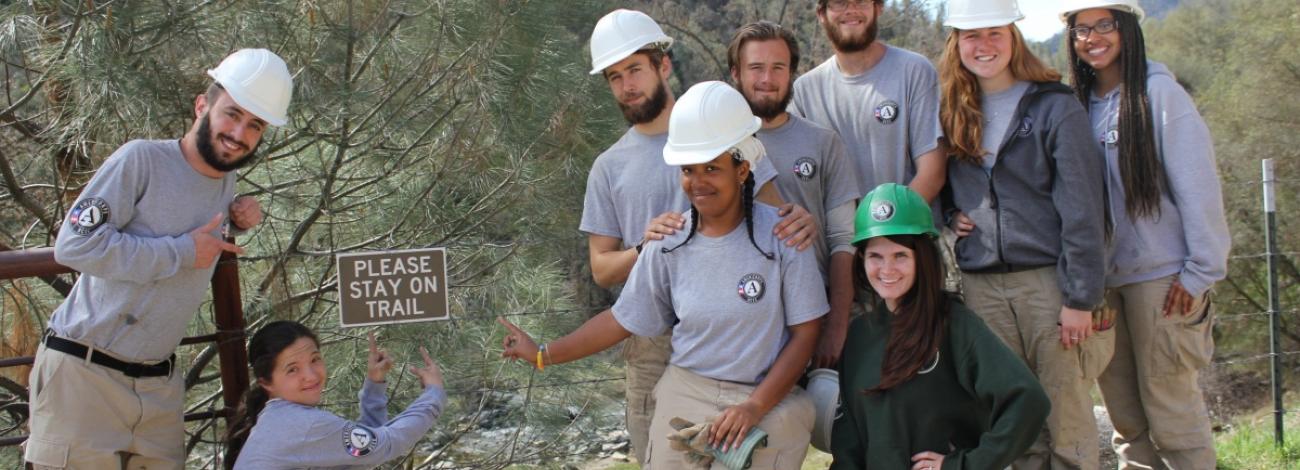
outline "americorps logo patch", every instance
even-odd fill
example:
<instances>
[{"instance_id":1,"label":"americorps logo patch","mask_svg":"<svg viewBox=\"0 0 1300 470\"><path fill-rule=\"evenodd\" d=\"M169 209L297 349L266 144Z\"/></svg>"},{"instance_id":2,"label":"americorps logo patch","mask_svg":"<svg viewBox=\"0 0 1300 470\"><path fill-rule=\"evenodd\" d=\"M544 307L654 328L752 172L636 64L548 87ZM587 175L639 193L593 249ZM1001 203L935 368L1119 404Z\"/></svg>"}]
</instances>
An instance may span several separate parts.
<instances>
[{"instance_id":1,"label":"americorps logo patch","mask_svg":"<svg viewBox=\"0 0 1300 470\"><path fill-rule=\"evenodd\" d=\"M1108 147L1114 147L1117 145L1119 138L1119 131L1117 127L1112 127L1107 130L1104 136L1103 140L1104 144Z\"/></svg>"},{"instance_id":2,"label":"americorps logo patch","mask_svg":"<svg viewBox=\"0 0 1300 470\"><path fill-rule=\"evenodd\" d=\"M747 303L755 303L761 300L765 292L765 279L759 274L753 272L742 277L738 284L738 293L741 299Z\"/></svg>"},{"instance_id":3,"label":"americorps logo patch","mask_svg":"<svg viewBox=\"0 0 1300 470\"><path fill-rule=\"evenodd\" d=\"M111 211L107 202L103 199L95 197L79 200L69 213L68 220L70 226L77 235L88 235L100 226L109 220Z\"/></svg>"},{"instance_id":4,"label":"americorps logo patch","mask_svg":"<svg viewBox=\"0 0 1300 470\"><path fill-rule=\"evenodd\" d=\"M814 160L808 157L802 157L797 159L794 165L793 171L799 178L804 180L811 179L816 173L817 168Z\"/></svg>"},{"instance_id":5,"label":"americorps logo patch","mask_svg":"<svg viewBox=\"0 0 1300 470\"><path fill-rule=\"evenodd\" d=\"M345 449L349 455L356 457L361 457L369 454L376 448L378 439L374 432L364 426L358 425L351 425L343 432L343 442Z\"/></svg>"},{"instance_id":6,"label":"americorps logo patch","mask_svg":"<svg viewBox=\"0 0 1300 470\"><path fill-rule=\"evenodd\" d=\"M888 201L879 201L870 211L872 218L878 222L885 222L893 218L895 210L894 205Z\"/></svg>"},{"instance_id":7,"label":"americorps logo patch","mask_svg":"<svg viewBox=\"0 0 1300 470\"><path fill-rule=\"evenodd\" d=\"M875 117L879 122L887 124L892 123L898 116L900 109L899 104L891 100L889 100L882 103L874 109L874 113Z\"/></svg>"}]
</instances>

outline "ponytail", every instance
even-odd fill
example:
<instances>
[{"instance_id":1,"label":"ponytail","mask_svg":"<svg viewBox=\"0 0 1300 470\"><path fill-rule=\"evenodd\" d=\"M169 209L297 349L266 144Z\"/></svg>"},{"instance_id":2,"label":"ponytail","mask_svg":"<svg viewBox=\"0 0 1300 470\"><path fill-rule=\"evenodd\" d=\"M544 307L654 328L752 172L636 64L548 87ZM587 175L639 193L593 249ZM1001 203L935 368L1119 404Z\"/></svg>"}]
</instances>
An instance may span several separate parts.
<instances>
[{"instance_id":1,"label":"ponytail","mask_svg":"<svg viewBox=\"0 0 1300 470\"><path fill-rule=\"evenodd\" d=\"M252 429L256 425L259 414L265 407L270 398L266 390L257 384L253 384L243 396L229 427L225 438L226 442L225 458L223 463L226 470L232 470L240 452Z\"/></svg>"}]
</instances>

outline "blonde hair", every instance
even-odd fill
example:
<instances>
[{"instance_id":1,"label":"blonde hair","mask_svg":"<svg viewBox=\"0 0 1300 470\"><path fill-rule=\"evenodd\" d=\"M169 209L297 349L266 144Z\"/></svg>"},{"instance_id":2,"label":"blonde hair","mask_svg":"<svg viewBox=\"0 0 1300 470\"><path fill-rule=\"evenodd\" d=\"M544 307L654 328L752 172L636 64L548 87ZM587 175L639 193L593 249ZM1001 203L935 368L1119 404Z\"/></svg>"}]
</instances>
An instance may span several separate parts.
<instances>
[{"instance_id":1,"label":"blonde hair","mask_svg":"<svg viewBox=\"0 0 1300 470\"><path fill-rule=\"evenodd\" d=\"M983 115L980 105L980 90L977 77L962 65L959 48L960 30L953 28L948 35L938 68L941 87L941 102L940 119L950 153L957 159L979 164L985 151L981 147L983 135ZM1011 58L1008 67L1015 79L1033 82L1060 82L1061 74L1043 63L1030 51L1017 27L1011 23L1007 27L1011 35Z\"/></svg>"}]
</instances>

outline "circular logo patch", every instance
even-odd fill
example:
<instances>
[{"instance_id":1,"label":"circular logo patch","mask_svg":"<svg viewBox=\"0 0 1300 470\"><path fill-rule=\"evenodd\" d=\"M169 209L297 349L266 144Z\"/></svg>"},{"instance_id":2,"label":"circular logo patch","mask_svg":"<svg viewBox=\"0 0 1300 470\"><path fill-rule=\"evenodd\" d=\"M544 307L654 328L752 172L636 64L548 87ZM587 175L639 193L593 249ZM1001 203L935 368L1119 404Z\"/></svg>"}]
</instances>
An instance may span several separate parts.
<instances>
[{"instance_id":1,"label":"circular logo patch","mask_svg":"<svg viewBox=\"0 0 1300 470\"><path fill-rule=\"evenodd\" d=\"M755 303L762 299L765 292L765 282L763 277L755 272L742 277L738 284L738 293L741 299L748 303Z\"/></svg>"},{"instance_id":2,"label":"circular logo patch","mask_svg":"<svg viewBox=\"0 0 1300 470\"><path fill-rule=\"evenodd\" d=\"M1119 132L1116 127L1112 127L1105 133L1103 141L1108 147L1112 147L1116 146L1119 139Z\"/></svg>"},{"instance_id":3,"label":"circular logo patch","mask_svg":"<svg viewBox=\"0 0 1300 470\"><path fill-rule=\"evenodd\" d=\"M343 444L348 454L358 458L369 454L374 450L377 445L377 438L373 432L367 428L359 425L353 425L344 431L343 436Z\"/></svg>"},{"instance_id":4,"label":"circular logo patch","mask_svg":"<svg viewBox=\"0 0 1300 470\"><path fill-rule=\"evenodd\" d=\"M895 207L890 201L880 201L871 210L871 215L874 220L878 222L885 222L891 220L895 212Z\"/></svg>"},{"instance_id":5,"label":"circular logo patch","mask_svg":"<svg viewBox=\"0 0 1300 470\"><path fill-rule=\"evenodd\" d=\"M88 235L101 225L109 220L110 213L110 209L106 201L100 198L96 198L92 197L81 200L73 207L68 217L69 224L75 233L82 235Z\"/></svg>"},{"instance_id":6,"label":"circular logo patch","mask_svg":"<svg viewBox=\"0 0 1300 470\"><path fill-rule=\"evenodd\" d=\"M1032 118L1028 116L1024 116L1017 130L1017 135L1020 137L1025 137L1029 136L1032 131L1033 125Z\"/></svg>"},{"instance_id":7,"label":"circular logo patch","mask_svg":"<svg viewBox=\"0 0 1300 470\"><path fill-rule=\"evenodd\" d=\"M898 116L900 110L898 103L891 100L889 100L877 106L874 111L874 116L879 122L887 124L892 123Z\"/></svg>"},{"instance_id":8,"label":"circular logo patch","mask_svg":"<svg viewBox=\"0 0 1300 470\"><path fill-rule=\"evenodd\" d=\"M816 172L816 164L814 160L808 157L802 157L795 162L793 170L795 174L801 179L807 180L812 178Z\"/></svg>"}]
</instances>

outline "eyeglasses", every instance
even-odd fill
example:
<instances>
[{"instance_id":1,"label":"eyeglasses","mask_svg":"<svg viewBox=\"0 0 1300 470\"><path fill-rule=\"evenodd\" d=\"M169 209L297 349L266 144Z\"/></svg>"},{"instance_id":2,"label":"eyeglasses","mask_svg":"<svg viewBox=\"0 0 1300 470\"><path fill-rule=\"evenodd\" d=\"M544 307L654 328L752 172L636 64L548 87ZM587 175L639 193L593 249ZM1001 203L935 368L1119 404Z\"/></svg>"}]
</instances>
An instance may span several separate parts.
<instances>
[{"instance_id":1,"label":"eyeglasses","mask_svg":"<svg viewBox=\"0 0 1300 470\"><path fill-rule=\"evenodd\" d=\"M1118 26L1116 22L1112 20L1103 20L1090 27L1086 26L1071 28L1069 31L1076 40L1087 40L1093 32L1101 34L1106 34L1115 31Z\"/></svg>"},{"instance_id":2,"label":"eyeglasses","mask_svg":"<svg viewBox=\"0 0 1300 470\"><path fill-rule=\"evenodd\" d=\"M827 9L834 12L841 12L845 11L851 7L866 9L876 1L874 0L829 0L827 3Z\"/></svg>"}]
</instances>

